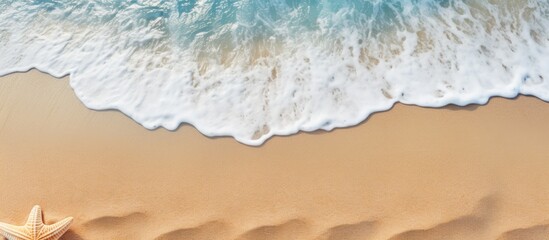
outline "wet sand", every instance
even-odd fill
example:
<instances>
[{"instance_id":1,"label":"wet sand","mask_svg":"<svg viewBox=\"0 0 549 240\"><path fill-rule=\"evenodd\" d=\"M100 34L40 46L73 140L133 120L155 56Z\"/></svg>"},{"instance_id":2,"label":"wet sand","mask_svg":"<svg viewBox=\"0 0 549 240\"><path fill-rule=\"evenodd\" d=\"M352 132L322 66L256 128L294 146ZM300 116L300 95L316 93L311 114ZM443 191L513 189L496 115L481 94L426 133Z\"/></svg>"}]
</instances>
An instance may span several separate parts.
<instances>
[{"instance_id":1,"label":"wet sand","mask_svg":"<svg viewBox=\"0 0 549 240\"><path fill-rule=\"evenodd\" d=\"M162 129L149 131L117 111L91 111L74 96L67 79L57 79L36 71L0 77L0 221L22 225L32 206L38 204L43 207L45 220L51 223L68 216L75 218L72 228L62 239L228 239L279 240L298 239L327 240L490 239L549 239L549 104L535 98L523 96L513 100L494 98L485 106L451 107L434 109L398 104L390 111L375 114L359 126L330 132L303 133L287 137L275 137L260 147L245 146L228 137L208 139L186 124L173 133Z\"/></svg>"}]
</instances>

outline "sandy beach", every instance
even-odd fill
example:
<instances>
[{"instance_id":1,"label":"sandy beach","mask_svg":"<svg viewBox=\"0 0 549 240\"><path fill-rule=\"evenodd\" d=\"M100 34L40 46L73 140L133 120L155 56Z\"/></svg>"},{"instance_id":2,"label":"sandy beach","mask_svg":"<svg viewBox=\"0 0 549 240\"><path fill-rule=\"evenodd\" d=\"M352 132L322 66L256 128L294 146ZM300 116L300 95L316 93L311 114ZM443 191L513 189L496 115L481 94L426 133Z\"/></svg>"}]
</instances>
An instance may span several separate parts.
<instances>
[{"instance_id":1,"label":"sandy beach","mask_svg":"<svg viewBox=\"0 0 549 240\"><path fill-rule=\"evenodd\" d=\"M494 98L485 106L451 107L433 109L397 104L391 111L375 114L359 126L330 132L302 133L287 137L275 137L260 147L245 146L230 138L207 138L188 125L181 126L177 131L147 130L118 111L95 111L87 109L75 96L66 78L58 79L36 71L0 77L0 222L22 225L33 204L42 205L45 220L50 223L68 216L75 217L71 230L61 239L68 240L122 239L145 240L156 239L323 240L413 240L456 239L495 240L544 240L549 238L549 104L532 97L522 96L516 99Z\"/></svg>"}]
</instances>

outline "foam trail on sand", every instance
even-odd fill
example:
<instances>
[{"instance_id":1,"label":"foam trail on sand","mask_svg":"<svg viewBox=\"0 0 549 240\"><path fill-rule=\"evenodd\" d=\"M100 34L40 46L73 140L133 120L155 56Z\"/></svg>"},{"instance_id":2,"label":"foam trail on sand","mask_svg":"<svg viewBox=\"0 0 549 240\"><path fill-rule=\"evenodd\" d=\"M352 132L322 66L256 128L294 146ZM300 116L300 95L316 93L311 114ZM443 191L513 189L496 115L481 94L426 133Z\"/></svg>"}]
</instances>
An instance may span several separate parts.
<instances>
[{"instance_id":1,"label":"foam trail on sand","mask_svg":"<svg viewBox=\"0 0 549 240\"><path fill-rule=\"evenodd\" d=\"M207 136L231 136L245 144L258 145L274 135L287 135L301 131L327 130L358 124L373 112L387 110L396 102L434 107L455 104L485 103L491 96L513 97L525 93L549 101L549 2L533 0L502 1L458 0L353 0L339 1L317 0L130 0L38 0L32 1L0 0L0 75L37 68L56 76L70 75L70 83L76 94L87 107L94 109L118 109L149 129L161 127L174 130L182 123L190 123Z\"/></svg>"}]
</instances>

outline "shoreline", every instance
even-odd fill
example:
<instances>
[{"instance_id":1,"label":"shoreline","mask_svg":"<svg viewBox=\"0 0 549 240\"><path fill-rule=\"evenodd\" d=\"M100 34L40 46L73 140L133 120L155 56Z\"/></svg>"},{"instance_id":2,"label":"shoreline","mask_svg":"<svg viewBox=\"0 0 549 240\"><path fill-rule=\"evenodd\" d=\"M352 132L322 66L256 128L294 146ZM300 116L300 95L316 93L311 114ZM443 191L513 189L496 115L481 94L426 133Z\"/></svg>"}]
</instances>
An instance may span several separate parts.
<instances>
[{"instance_id":1,"label":"shoreline","mask_svg":"<svg viewBox=\"0 0 549 240\"><path fill-rule=\"evenodd\" d=\"M503 240L532 238L549 235L549 168L548 153L549 140L544 133L548 132L549 104L533 97L520 96L515 99L492 98L487 105L472 105L461 107L427 108L397 104L389 111L375 113L355 127L274 137L259 147L244 145L229 137L207 137L188 125L181 126L175 131L160 129L149 131L116 110L95 111L87 109L76 97L65 78L58 79L36 71L0 76L0 172L0 190L5 193L1 199L0 221L21 225L33 204L41 204L47 221L55 221L70 215L76 218L71 230L63 239L179 239L183 236L198 239L343 239L423 239L498 239Z\"/></svg>"},{"instance_id":2,"label":"shoreline","mask_svg":"<svg viewBox=\"0 0 549 240\"><path fill-rule=\"evenodd\" d=\"M244 146L255 148L261 148L274 138L290 138L294 136L303 134L310 135L326 134L335 131L355 128L367 123L374 115L392 111L396 107L407 107L429 109L440 109L456 111L472 111L487 105L492 101L502 101L509 100L514 101L520 98L532 98L549 104L549 102L534 95L531 95L518 93L516 96L512 97L496 96L492 96L484 103L470 103L462 106L457 104L452 103L439 107L424 106L404 103L397 101L389 109L374 112L369 115L363 120L357 124L341 127L336 127L330 130L318 129L313 131L299 130L298 132L286 135L274 135L270 137L262 143L258 145L250 145L239 141L234 137L230 135L212 136L203 133L192 124L185 122L180 123L177 128L171 130L161 126L153 129L149 129L145 127L139 122L134 119L129 115L120 110L115 108L107 109L96 109L88 108L81 100L74 96L81 104L85 108L90 111L99 113L106 112L115 112L129 119L134 123L151 132L159 131L176 132L181 128L191 128L202 136L209 139L231 139ZM30 70L11 73L4 75L0 75L0 79L11 78L15 75L42 75L42 77L56 79L54 80L62 81L69 85L70 74L66 74L62 76L54 76L49 73L36 68L31 68Z\"/></svg>"}]
</instances>

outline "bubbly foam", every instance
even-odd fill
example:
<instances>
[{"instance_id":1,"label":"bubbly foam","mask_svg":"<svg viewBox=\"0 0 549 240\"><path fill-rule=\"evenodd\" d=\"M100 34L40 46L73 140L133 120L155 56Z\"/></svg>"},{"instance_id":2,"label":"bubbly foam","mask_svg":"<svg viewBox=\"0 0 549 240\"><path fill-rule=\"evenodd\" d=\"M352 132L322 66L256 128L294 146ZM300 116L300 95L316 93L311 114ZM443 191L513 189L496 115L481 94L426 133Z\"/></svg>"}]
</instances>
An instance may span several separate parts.
<instances>
[{"instance_id":1,"label":"bubbly foam","mask_svg":"<svg viewBox=\"0 0 549 240\"><path fill-rule=\"evenodd\" d=\"M287 135L302 131L326 130L358 124L374 112L387 110L396 102L433 107L455 104L486 103L490 96L514 97L518 94L533 95L549 101L549 2L533 0L501 1L459 0L366 0L329 1L325 0L182 0L178 1L156 0L123 1L119 0L46 0L32 1L0 0L0 75L36 68L56 76L70 75L70 83L76 94L87 107L94 109L118 109L149 129L161 127L174 130L182 123L190 123L207 136L231 136L245 144L258 145L274 135Z\"/></svg>"}]
</instances>

